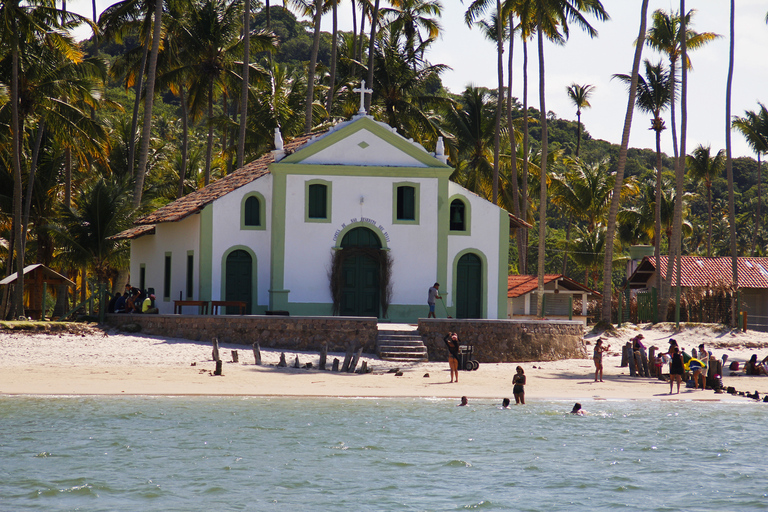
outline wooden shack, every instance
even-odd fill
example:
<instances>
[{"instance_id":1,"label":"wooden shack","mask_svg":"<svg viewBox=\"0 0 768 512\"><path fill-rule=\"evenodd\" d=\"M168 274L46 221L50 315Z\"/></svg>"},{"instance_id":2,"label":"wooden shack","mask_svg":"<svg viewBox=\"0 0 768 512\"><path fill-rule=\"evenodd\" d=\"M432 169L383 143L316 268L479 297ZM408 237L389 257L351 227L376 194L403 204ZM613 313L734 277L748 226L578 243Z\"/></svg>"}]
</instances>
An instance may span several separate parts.
<instances>
[{"instance_id":1,"label":"wooden shack","mask_svg":"<svg viewBox=\"0 0 768 512\"><path fill-rule=\"evenodd\" d=\"M58 286L64 284L75 287L75 283L64 276L49 268L41 264L32 264L23 269L26 295L25 299L25 315L35 320L39 320L43 318L43 297L44 283L49 288ZM9 285L15 283L19 273L14 273L0 281L0 285Z\"/></svg>"}]
</instances>

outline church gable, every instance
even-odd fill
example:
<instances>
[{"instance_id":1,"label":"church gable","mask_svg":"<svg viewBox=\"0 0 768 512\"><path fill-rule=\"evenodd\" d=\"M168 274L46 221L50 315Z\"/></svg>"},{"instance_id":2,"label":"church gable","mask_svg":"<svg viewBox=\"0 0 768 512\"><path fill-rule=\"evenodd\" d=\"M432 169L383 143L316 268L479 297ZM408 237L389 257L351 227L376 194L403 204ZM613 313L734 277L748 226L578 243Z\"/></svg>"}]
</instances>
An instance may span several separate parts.
<instances>
[{"instance_id":1,"label":"church gable","mask_svg":"<svg viewBox=\"0 0 768 512\"><path fill-rule=\"evenodd\" d=\"M426 168L433 167L448 167L420 145L407 140L382 123L377 122L368 117L359 116L334 128L326 134L308 144L280 162L282 164L328 165L349 166Z\"/></svg>"}]
</instances>

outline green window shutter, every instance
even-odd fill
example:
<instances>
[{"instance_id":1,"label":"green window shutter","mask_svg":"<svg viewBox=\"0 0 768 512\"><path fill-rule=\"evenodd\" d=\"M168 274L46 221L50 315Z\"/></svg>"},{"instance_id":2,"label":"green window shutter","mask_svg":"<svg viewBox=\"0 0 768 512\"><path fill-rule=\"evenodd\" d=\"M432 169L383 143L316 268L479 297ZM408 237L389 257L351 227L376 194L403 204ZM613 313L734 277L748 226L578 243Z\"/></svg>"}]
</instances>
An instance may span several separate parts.
<instances>
[{"instance_id":1,"label":"green window shutter","mask_svg":"<svg viewBox=\"0 0 768 512\"><path fill-rule=\"evenodd\" d=\"M244 226L260 226L260 206L259 201L257 197L252 196L247 198L244 207Z\"/></svg>"},{"instance_id":2,"label":"green window shutter","mask_svg":"<svg viewBox=\"0 0 768 512\"><path fill-rule=\"evenodd\" d=\"M308 218L316 218L323 219L327 218L327 189L326 185L318 184L309 185L308 212Z\"/></svg>"},{"instance_id":3,"label":"green window shutter","mask_svg":"<svg viewBox=\"0 0 768 512\"><path fill-rule=\"evenodd\" d=\"M171 255L166 253L165 257L164 268L164 278L163 297L166 299L170 299L171 293Z\"/></svg>"},{"instance_id":4,"label":"green window shutter","mask_svg":"<svg viewBox=\"0 0 768 512\"><path fill-rule=\"evenodd\" d=\"M401 186L397 188L397 220L415 220L415 191L414 187L408 186Z\"/></svg>"}]
</instances>

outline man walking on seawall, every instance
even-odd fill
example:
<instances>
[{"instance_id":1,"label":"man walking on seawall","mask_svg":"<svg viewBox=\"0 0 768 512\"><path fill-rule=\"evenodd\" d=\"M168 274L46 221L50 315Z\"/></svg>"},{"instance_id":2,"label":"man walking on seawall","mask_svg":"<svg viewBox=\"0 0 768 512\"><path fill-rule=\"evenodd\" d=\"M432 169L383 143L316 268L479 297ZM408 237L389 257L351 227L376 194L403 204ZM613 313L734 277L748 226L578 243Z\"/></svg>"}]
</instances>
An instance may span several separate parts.
<instances>
[{"instance_id":1,"label":"man walking on seawall","mask_svg":"<svg viewBox=\"0 0 768 512\"><path fill-rule=\"evenodd\" d=\"M428 295L428 301L429 311L428 318L436 318L435 311L436 299L442 299L439 295L439 283L436 282L433 286L429 288Z\"/></svg>"}]
</instances>

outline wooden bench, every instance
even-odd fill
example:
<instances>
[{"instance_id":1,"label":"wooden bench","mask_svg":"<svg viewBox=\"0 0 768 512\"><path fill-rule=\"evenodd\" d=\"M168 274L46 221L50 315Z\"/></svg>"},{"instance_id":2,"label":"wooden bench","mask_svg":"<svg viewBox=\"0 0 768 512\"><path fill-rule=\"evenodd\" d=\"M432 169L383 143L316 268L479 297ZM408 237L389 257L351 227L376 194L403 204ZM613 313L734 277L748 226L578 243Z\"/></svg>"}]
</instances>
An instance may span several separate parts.
<instances>
[{"instance_id":1,"label":"wooden bench","mask_svg":"<svg viewBox=\"0 0 768 512\"><path fill-rule=\"evenodd\" d=\"M218 307L235 307L239 308L240 315L244 315L246 308L246 302L242 301L211 301L212 311L212 315L218 315Z\"/></svg>"},{"instance_id":2,"label":"wooden bench","mask_svg":"<svg viewBox=\"0 0 768 512\"><path fill-rule=\"evenodd\" d=\"M208 314L208 301L192 300L174 300L174 314L181 314L183 306L198 306L200 313L204 315Z\"/></svg>"}]
</instances>

